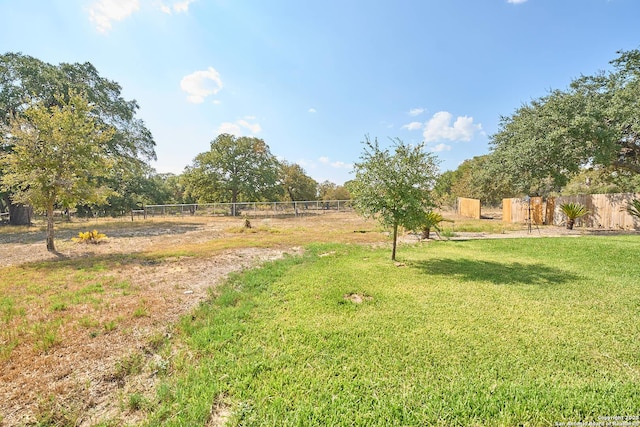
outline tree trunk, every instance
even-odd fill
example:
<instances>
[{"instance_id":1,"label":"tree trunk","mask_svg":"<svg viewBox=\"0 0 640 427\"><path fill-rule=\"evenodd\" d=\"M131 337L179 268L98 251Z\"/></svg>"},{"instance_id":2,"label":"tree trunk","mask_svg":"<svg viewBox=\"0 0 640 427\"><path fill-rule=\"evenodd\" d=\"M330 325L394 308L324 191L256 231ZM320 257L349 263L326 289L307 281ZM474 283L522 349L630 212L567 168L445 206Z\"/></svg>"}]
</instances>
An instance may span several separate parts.
<instances>
[{"instance_id":1,"label":"tree trunk","mask_svg":"<svg viewBox=\"0 0 640 427\"><path fill-rule=\"evenodd\" d=\"M574 226L575 220L573 219L568 219L566 226L567 229L572 230Z\"/></svg>"},{"instance_id":2,"label":"tree trunk","mask_svg":"<svg viewBox=\"0 0 640 427\"><path fill-rule=\"evenodd\" d=\"M423 230L422 235L422 239L429 240L430 238L430 227L425 227Z\"/></svg>"},{"instance_id":3,"label":"tree trunk","mask_svg":"<svg viewBox=\"0 0 640 427\"><path fill-rule=\"evenodd\" d=\"M46 244L48 252L55 252L54 237L54 229L53 206L47 208L47 231Z\"/></svg>"},{"instance_id":4,"label":"tree trunk","mask_svg":"<svg viewBox=\"0 0 640 427\"><path fill-rule=\"evenodd\" d=\"M31 219L33 211L32 207L27 205L19 204L13 204L13 203L9 206L10 220L10 225L31 225Z\"/></svg>"},{"instance_id":5,"label":"tree trunk","mask_svg":"<svg viewBox=\"0 0 640 427\"><path fill-rule=\"evenodd\" d=\"M396 259L396 253L397 239L398 225L399 224L395 223L393 229L393 238L392 257L391 256L392 261L395 261Z\"/></svg>"},{"instance_id":6,"label":"tree trunk","mask_svg":"<svg viewBox=\"0 0 640 427\"><path fill-rule=\"evenodd\" d=\"M234 216L234 217L238 214L236 205L237 201L237 197L238 195L236 191L234 189L232 192L232 216Z\"/></svg>"}]
</instances>

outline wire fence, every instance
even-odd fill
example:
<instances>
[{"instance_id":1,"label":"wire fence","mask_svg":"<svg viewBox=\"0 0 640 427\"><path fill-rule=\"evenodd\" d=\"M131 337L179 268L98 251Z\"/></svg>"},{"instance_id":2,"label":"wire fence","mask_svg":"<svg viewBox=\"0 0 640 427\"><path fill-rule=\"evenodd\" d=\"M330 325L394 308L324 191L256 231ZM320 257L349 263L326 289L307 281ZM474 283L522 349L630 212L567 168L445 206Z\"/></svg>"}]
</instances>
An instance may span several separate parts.
<instances>
[{"instance_id":1,"label":"wire fence","mask_svg":"<svg viewBox=\"0 0 640 427\"><path fill-rule=\"evenodd\" d=\"M148 205L136 210L131 211L132 218L139 217L172 216L243 216L260 217L283 216L297 216L313 214L320 214L330 212L348 212L353 211L353 200L335 200L317 201L272 202L213 203Z\"/></svg>"}]
</instances>

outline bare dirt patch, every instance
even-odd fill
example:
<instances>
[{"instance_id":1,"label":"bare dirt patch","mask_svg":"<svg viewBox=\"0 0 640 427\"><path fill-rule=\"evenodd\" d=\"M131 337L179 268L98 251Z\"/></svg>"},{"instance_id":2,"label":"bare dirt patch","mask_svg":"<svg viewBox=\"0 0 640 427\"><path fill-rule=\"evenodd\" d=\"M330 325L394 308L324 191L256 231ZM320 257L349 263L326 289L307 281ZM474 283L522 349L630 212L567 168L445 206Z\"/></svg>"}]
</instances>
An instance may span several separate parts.
<instances>
[{"instance_id":1,"label":"bare dirt patch","mask_svg":"<svg viewBox=\"0 0 640 427\"><path fill-rule=\"evenodd\" d=\"M300 252L298 247L243 247L219 251L210 257L185 257L145 258L112 262L119 255L130 255L156 249L191 245L229 237L225 230L232 222L227 219L200 219L188 224L150 223L136 229L121 229L109 224L99 228L109 236L109 242L98 244L76 244L65 240L77 234L76 230L58 232L57 244L62 258L47 252L37 230L19 242L16 235L0 234L0 265L17 267L32 270L52 268L59 262L87 267L110 264L107 272L97 274L108 275L115 287L103 289L97 296L101 302L65 306L63 301L59 312L50 310L46 303L35 297L33 310L29 307L24 317L25 341L12 350L8 360L0 360L0 426L26 425L47 422L51 425L92 425L102 420L113 420L115 424L134 421L144 413L138 410L151 395L157 380L157 371L167 364L171 355L159 354L153 344L171 337L173 324L183 315L207 298L212 289L231 273L256 266L264 262ZM64 321L45 333L52 333L56 339L46 351L33 345L37 332L29 327L45 318L63 315ZM65 291L75 291L74 284L60 284ZM121 291L117 283L124 283Z\"/></svg>"}]
</instances>

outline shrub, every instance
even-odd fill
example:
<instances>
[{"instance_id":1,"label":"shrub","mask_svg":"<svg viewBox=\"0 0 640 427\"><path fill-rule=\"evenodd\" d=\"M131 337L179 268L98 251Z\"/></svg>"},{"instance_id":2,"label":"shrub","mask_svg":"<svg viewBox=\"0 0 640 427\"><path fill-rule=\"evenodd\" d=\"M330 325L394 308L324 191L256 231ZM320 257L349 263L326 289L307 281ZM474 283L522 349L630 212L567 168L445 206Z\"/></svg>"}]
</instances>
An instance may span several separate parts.
<instances>
[{"instance_id":1,"label":"shrub","mask_svg":"<svg viewBox=\"0 0 640 427\"><path fill-rule=\"evenodd\" d=\"M101 242L106 241L107 237L105 234L101 233L96 230L92 230L94 231L79 232L78 237L71 239L77 243L90 243L97 244Z\"/></svg>"}]
</instances>

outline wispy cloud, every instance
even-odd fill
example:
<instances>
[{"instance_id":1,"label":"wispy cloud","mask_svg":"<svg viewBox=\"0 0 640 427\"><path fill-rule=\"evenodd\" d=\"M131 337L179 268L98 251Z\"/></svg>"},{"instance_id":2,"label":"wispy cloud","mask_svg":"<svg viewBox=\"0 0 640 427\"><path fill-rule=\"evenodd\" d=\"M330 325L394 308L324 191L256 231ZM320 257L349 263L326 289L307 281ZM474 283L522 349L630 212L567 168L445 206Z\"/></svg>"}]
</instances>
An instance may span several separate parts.
<instances>
[{"instance_id":1,"label":"wispy cloud","mask_svg":"<svg viewBox=\"0 0 640 427\"><path fill-rule=\"evenodd\" d=\"M422 128L423 124L420 122L412 122L407 124L406 124L401 127L402 129L413 130L418 130Z\"/></svg>"},{"instance_id":2,"label":"wispy cloud","mask_svg":"<svg viewBox=\"0 0 640 427\"><path fill-rule=\"evenodd\" d=\"M112 29L112 23L115 21L121 21L140 9L140 5L139 0L96 0L89 8L89 20L95 24L97 30L102 33L106 33Z\"/></svg>"},{"instance_id":3,"label":"wispy cloud","mask_svg":"<svg viewBox=\"0 0 640 427\"><path fill-rule=\"evenodd\" d=\"M163 12L168 14L172 14L173 12L180 13L184 13L188 12L189 6L197 0L182 0L184 1L179 1L169 5L161 3L160 7Z\"/></svg>"},{"instance_id":4,"label":"wispy cloud","mask_svg":"<svg viewBox=\"0 0 640 427\"><path fill-rule=\"evenodd\" d=\"M529 0L507 0L507 3L514 4L519 4L524 3Z\"/></svg>"},{"instance_id":5,"label":"wispy cloud","mask_svg":"<svg viewBox=\"0 0 640 427\"><path fill-rule=\"evenodd\" d=\"M318 159L320 163L331 166L332 167L338 169L352 169L353 165L349 163L347 163L340 161L334 161L332 162L329 157L323 156Z\"/></svg>"},{"instance_id":6,"label":"wispy cloud","mask_svg":"<svg viewBox=\"0 0 640 427\"><path fill-rule=\"evenodd\" d=\"M426 110L423 108L414 108L410 110L408 114L413 117L417 116L423 113Z\"/></svg>"},{"instance_id":7,"label":"wispy cloud","mask_svg":"<svg viewBox=\"0 0 640 427\"><path fill-rule=\"evenodd\" d=\"M230 134L237 136L242 136L246 134L243 130L248 130L251 135L259 133L262 129L259 123L249 123L247 120L241 119L234 122L225 122L220 125L217 130L217 135L225 133Z\"/></svg>"},{"instance_id":8,"label":"wispy cloud","mask_svg":"<svg viewBox=\"0 0 640 427\"><path fill-rule=\"evenodd\" d=\"M470 141L476 133L482 132L482 128L481 124L475 124L472 117L464 116L460 116L451 124L453 117L451 113L444 111L436 113L425 125L423 133L424 140L427 142L446 140L455 141Z\"/></svg>"},{"instance_id":9,"label":"wispy cloud","mask_svg":"<svg viewBox=\"0 0 640 427\"><path fill-rule=\"evenodd\" d=\"M433 152L436 152L451 151L452 149L453 148L449 145L443 144L439 144L431 148L432 153Z\"/></svg>"},{"instance_id":10,"label":"wispy cloud","mask_svg":"<svg viewBox=\"0 0 640 427\"><path fill-rule=\"evenodd\" d=\"M89 18L99 32L106 34L112 29L114 22L122 21L139 11L141 7L141 0L95 0L89 8ZM173 1L172 3L156 2L151 3L143 1L144 5L158 8L163 12L168 14L177 13L185 13L189 11L189 6L197 0L187 0Z\"/></svg>"},{"instance_id":11,"label":"wispy cloud","mask_svg":"<svg viewBox=\"0 0 640 427\"><path fill-rule=\"evenodd\" d=\"M315 113L318 111L314 108L309 108L308 111L310 113Z\"/></svg>"},{"instance_id":12,"label":"wispy cloud","mask_svg":"<svg viewBox=\"0 0 640 427\"><path fill-rule=\"evenodd\" d=\"M210 67L206 70L196 71L186 76L180 81L180 88L188 94L187 100L192 103L203 103L206 97L208 96L217 94L223 87L220 75L213 67Z\"/></svg>"}]
</instances>

